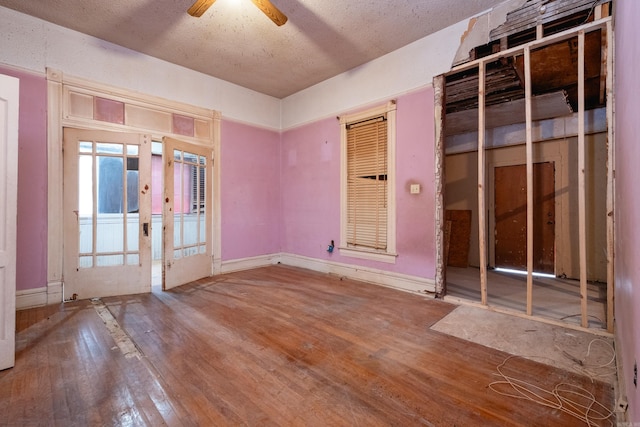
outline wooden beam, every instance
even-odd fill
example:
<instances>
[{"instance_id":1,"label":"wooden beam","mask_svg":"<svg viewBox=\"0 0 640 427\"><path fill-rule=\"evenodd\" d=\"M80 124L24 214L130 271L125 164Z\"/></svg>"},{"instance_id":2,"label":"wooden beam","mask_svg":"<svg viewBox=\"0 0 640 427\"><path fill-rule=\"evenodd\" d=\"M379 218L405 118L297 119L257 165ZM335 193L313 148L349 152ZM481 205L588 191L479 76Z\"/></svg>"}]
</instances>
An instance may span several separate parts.
<instances>
[{"instance_id":1,"label":"wooden beam","mask_svg":"<svg viewBox=\"0 0 640 427\"><path fill-rule=\"evenodd\" d=\"M608 48L609 44L607 39L608 35L608 31L603 29L601 32L601 60L600 83L600 90L599 101L601 105L605 102L607 83L607 79L608 75L607 71L608 57Z\"/></svg>"},{"instance_id":2,"label":"wooden beam","mask_svg":"<svg viewBox=\"0 0 640 427\"><path fill-rule=\"evenodd\" d=\"M503 57L516 56L523 53L525 47L529 46L532 50L573 38L580 31L588 33L605 27L607 22L611 21L611 16L598 21L589 23L554 34L548 36L540 40L535 40L525 44L513 47L491 55L484 57L480 59L461 64L456 66L451 69L449 74L473 68L478 66L479 62L489 63Z\"/></svg>"},{"instance_id":3,"label":"wooden beam","mask_svg":"<svg viewBox=\"0 0 640 427\"><path fill-rule=\"evenodd\" d=\"M527 182L527 280L527 294L526 311L527 315L532 315L533 269L533 240L534 236L533 205L533 187L534 183L533 176L533 153L532 130L532 95L531 72L531 56L530 47L527 46L524 51L525 87L525 121L526 143L526 160Z\"/></svg>"},{"instance_id":4,"label":"wooden beam","mask_svg":"<svg viewBox=\"0 0 640 427\"><path fill-rule=\"evenodd\" d=\"M435 286L436 295L442 295L446 294L446 276L448 245L445 215L444 191L446 180L444 169L445 167L445 135L444 137L446 114L445 116L446 101L445 103L446 90L445 79L444 75L440 75L433 78L435 106L435 136L436 146L435 153L436 157L435 161L436 177L436 232L437 256Z\"/></svg>"},{"instance_id":5,"label":"wooden beam","mask_svg":"<svg viewBox=\"0 0 640 427\"><path fill-rule=\"evenodd\" d=\"M478 77L479 81L478 98L478 151L477 155L478 159L478 214L479 236L479 257L480 271L481 293L481 301L482 305L487 305L487 276L486 245L485 198L485 185L486 181L485 162L485 89L486 63L482 61L479 64L479 72Z\"/></svg>"},{"instance_id":6,"label":"wooden beam","mask_svg":"<svg viewBox=\"0 0 640 427\"><path fill-rule=\"evenodd\" d=\"M585 78L584 55L585 39L585 35L584 31L579 31L578 34L578 135L578 193L579 245L580 281L581 313L581 326L586 328L588 327L587 306L587 265L586 242L586 208L585 159Z\"/></svg>"},{"instance_id":7,"label":"wooden beam","mask_svg":"<svg viewBox=\"0 0 640 427\"><path fill-rule=\"evenodd\" d=\"M606 31L607 59L606 64L606 100L607 122L607 210L606 226L607 230L607 300L606 323L607 331L613 334L614 322L614 291L615 287L614 262L614 181L615 177L614 152L614 129L613 106L614 83L613 78L613 50L614 46L613 33L611 22L607 22Z\"/></svg>"},{"instance_id":8,"label":"wooden beam","mask_svg":"<svg viewBox=\"0 0 640 427\"><path fill-rule=\"evenodd\" d=\"M600 4L596 6L595 7L593 11L594 19L594 20L598 20L602 18L602 5Z\"/></svg>"}]
</instances>

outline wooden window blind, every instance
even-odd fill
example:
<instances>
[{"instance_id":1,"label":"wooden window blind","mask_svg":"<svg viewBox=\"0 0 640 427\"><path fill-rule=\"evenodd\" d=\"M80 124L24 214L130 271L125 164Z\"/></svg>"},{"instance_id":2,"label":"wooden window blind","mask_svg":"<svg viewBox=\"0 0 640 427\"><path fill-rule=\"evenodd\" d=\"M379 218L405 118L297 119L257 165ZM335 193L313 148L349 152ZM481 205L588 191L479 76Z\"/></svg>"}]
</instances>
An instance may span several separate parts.
<instances>
[{"instance_id":1,"label":"wooden window blind","mask_svg":"<svg viewBox=\"0 0 640 427\"><path fill-rule=\"evenodd\" d=\"M347 244L351 246L386 250L387 246L387 125L386 117L382 116L347 125Z\"/></svg>"}]
</instances>

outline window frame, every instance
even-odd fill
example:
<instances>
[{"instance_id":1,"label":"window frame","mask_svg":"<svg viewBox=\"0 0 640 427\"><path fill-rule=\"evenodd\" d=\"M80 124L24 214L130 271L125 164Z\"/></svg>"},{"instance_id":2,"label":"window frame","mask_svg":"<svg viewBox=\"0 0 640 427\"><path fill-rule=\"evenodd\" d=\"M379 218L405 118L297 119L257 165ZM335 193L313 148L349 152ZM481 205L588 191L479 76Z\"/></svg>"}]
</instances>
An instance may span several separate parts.
<instances>
[{"instance_id":1,"label":"window frame","mask_svg":"<svg viewBox=\"0 0 640 427\"><path fill-rule=\"evenodd\" d=\"M384 104L359 112L340 116L341 136L341 195L340 210L341 214L340 229L340 240L339 251L340 255L389 263L395 263L397 257L396 246L396 191L395 187L396 169L396 103L394 99ZM347 188L348 184L347 179L348 170L347 157L347 125L372 119L382 116L386 116L387 132L387 246L385 250L351 246L347 244L348 212Z\"/></svg>"}]
</instances>

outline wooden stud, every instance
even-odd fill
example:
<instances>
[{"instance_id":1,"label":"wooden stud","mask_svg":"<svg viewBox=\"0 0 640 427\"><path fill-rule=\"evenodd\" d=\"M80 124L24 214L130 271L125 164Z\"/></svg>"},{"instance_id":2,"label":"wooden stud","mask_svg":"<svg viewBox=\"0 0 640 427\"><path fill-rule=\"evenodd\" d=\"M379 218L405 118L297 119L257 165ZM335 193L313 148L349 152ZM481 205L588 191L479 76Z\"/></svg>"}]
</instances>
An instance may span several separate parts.
<instances>
[{"instance_id":1,"label":"wooden stud","mask_svg":"<svg viewBox=\"0 0 640 427\"><path fill-rule=\"evenodd\" d=\"M599 101L602 105L605 101L607 84L606 80L608 76L607 70L608 56L608 48L609 44L607 39L608 33L604 28L601 32L601 60L600 83L600 88Z\"/></svg>"},{"instance_id":2,"label":"wooden stud","mask_svg":"<svg viewBox=\"0 0 640 427\"><path fill-rule=\"evenodd\" d=\"M606 323L607 331L613 334L614 322L614 254L614 173L615 169L614 164L614 130L613 107L613 53L614 44L612 27L611 22L607 22L606 31L607 58L606 65L606 104L607 126L607 197L606 201L607 207L606 211L607 213L606 223L607 231L607 302Z\"/></svg>"},{"instance_id":3,"label":"wooden stud","mask_svg":"<svg viewBox=\"0 0 640 427\"><path fill-rule=\"evenodd\" d=\"M581 315L581 327L588 328L587 307L587 265L586 242L586 195L585 172L585 74L584 60L585 44L585 31L579 31L578 34L578 135L578 191L579 247L580 277Z\"/></svg>"},{"instance_id":4,"label":"wooden stud","mask_svg":"<svg viewBox=\"0 0 640 427\"><path fill-rule=\"evenodd\" d=\"M538 24L537 26L536 24L536 39L539 40L543 38L544 36L544 31L543 26L542 24Z\"/></svg>"},{"instance_id":5,"label":"wooden stud","mask_svg":"<svg viewBox=\"0 0 640 427\"><path fill-rule=\"evenodd\" d=\"M446 116L445 111L446 84L444 75L440 75L435 77L433 81L435 105L435 135L436 147L435 151L436 155L435 163L436 173L436 242L438 250L437 255L436 268L435 289L436 295L442 295L446 294L446 276L448 245L445 216L444 188L445 186L445 137L444 133Z\"/></svg>"},{"instance_id":6,"label":"wooden stud","mask_svg":"<svg viewBox=\"0 0 640 427\"><path fill-rule=\"evenodd\" d=\"M594 14L594 20L598 20L602 19L603 15L602 5L600 4L596 6L595 7L593 12Z\"/></svg>"},{"instance_id":7,"label":"wooden stud","mask_svg":"<svg viewBox=\"0 0 640 427\"><path fill-rule=\"evenodd\" d=\"M487 276L486 247L485 198L485 184L486 180L485 163L485 84L486 66L484 61L479 62L478 87L478 183L478 214L479 236L479 257L480 271L481 293L481 301L482 305L487 305Z\"/></svg>"},{"instance_id":8,"label":"wooden stud","mask_svg":"<svg viewBox=\"0 0 640 427\"><path fill-rule=\"evenodd\" d=\"M532 315L533 269L533 240L534 236L533 207L534 202L533 197L533 153L532 130L532 108L531 59L530 48L528 45L524 50L525 96L525 118L526 140L526 160L527 182L527 282L527 294L526 311L527 315Z\"/></svg>"}]
</instances>

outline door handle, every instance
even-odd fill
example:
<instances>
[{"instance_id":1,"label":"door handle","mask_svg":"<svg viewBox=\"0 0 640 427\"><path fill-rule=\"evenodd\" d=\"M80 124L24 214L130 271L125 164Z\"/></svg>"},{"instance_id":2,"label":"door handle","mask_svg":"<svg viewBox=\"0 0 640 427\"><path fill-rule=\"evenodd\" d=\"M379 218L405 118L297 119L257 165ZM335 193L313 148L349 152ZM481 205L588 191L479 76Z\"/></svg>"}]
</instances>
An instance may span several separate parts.
<instances>
[{"instance_id":1,"label":"door handle","mask_svg":"<svg viewBox=\"0 0 640 427\"><path fill-rule=\"evenodd\" d=\"M149 235L149 224L150 223L147 222L143 223L143 233L145 237L148 237Z\"/></svg>"}]
</instances>

